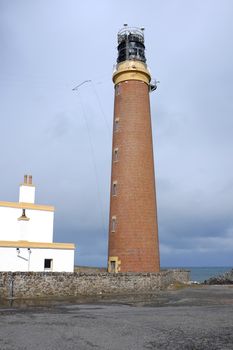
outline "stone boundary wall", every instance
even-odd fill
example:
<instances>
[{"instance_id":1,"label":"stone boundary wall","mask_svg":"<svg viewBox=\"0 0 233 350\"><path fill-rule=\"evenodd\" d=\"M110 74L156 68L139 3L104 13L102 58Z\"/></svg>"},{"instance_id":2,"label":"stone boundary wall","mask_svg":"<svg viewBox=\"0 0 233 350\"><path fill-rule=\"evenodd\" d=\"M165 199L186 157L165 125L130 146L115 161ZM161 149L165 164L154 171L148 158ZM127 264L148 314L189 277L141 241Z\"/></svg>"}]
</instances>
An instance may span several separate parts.
<instances>
[{"instance_id":1,"label":"stone boundary wall","mask_svg":"<svg viewBox=\"0 0 233 350\"><path fill-rule=\"evenodd\" d=\"M104 273L73 273L31 272L0 272L0 298L28 298L45 297L88 296L101 295L140 294L152 293L165 288L174 283L185 283L189 281L189 271L183 270L167 270L157 273L120 273L116 274Z\"/></svg>"},{"instance_id":2,"label":"stone boundary wall","mask_svg":"<svg viewBox=\"0 0 233 350\"><path fill-rule=\"evenodd\" d=\"M103 273L107 272L107 268L100 267L96 267L80 266L75 266L74 268L74 272L83 273Z\"/></svg>"}]
</instances>

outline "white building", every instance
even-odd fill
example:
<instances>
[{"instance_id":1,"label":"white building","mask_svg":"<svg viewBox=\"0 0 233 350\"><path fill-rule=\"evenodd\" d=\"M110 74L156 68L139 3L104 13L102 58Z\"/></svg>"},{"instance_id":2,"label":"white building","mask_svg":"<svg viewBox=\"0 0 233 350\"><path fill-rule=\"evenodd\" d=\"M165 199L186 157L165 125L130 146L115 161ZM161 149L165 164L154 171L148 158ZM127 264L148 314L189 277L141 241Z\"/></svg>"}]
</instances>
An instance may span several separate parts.
<instances>
[{"instance_id":1,"label":"white building","mask_svg":"<svg viewBox=\"0 0 233 350\"><path fill-rule=\"evenodd\" d=\"M32 183L32 176L24 175L24 183L20 185L19 198L19 202L6 202L0 201L0 271L36 271L73 272L74 268L74 255L75 245L71 243L53 243L53 236L54 206L50 206L35 204L35 187Z\"/></svg>"}]
</instances>

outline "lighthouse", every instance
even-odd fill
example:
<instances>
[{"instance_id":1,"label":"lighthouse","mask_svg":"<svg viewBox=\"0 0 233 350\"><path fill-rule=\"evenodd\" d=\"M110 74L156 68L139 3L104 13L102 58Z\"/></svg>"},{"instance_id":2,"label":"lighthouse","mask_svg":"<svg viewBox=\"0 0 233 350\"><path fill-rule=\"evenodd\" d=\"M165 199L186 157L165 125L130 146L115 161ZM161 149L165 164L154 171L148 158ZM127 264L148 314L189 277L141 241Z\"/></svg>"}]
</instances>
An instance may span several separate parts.
<instances>
[{"instance_id":1,"label":"lighthouse","mask_svg":"<svg viewBox=\"0 0 233 350\"><path fill-rule=\"evenodd\" d=\"M144 37L144 28L131 28L126 25L118 33L118 52L117 63L113 75L113 81L115 90L113 128L112 161L109 227L108 256L108 271L113 273L122 272L159 272L160 266L156 196L152 134L149 93L157 87L151 83L151 76L146 63Z\"/></svg>"}]
</instances>

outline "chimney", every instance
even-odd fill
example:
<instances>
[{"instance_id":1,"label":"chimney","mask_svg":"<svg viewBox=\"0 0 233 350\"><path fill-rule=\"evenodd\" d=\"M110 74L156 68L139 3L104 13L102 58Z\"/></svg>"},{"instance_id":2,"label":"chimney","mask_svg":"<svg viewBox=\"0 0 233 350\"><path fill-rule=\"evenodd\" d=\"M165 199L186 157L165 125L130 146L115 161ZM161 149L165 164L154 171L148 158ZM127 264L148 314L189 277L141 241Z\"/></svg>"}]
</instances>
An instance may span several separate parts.
<instances>
[{"instance_id":1,"label":"chimney","mask_svg":"<svg viewBox=\"0 0 233 350\"><path fill-rule=\"evenodd\" d=\"M32 185L32 175L29 175L28 178L28 184Z\"/></svg>"},{"instance_id":2,"label":"chimney","mask_svg":"<svg viewBox=\"0 0 233 350\"><path fill-rule=\"evenodd\" d=\"M32 183L32 175L24 175L24 180L23 184L20 185L19 200L19 202L28 203L34 203L35 201L35 187Z\"/></svg>"},{"instance_id":3,"label":"chimney","mask_svg":"<svg viewBox=\"0 0 233 350\"><path fill-rule=\"evenodd\" d=\"M32 175L24 175L24 185L32 185Z\"/></svg>"}]
</instances>

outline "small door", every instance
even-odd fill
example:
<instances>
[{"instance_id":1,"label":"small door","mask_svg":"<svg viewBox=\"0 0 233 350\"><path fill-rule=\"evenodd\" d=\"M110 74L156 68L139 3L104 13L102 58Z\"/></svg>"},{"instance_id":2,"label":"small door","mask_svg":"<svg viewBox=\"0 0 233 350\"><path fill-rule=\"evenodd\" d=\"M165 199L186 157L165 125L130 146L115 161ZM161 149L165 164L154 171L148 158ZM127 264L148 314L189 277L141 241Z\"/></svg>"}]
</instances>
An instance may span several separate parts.
<instances>
[{"instance_id":1,"label":"small door","mask_svg":"<svg viewBox=\"0 0 233 350\"><path fill-rule=\"evenodd\" d=\"M115 273L116 271L116 261L110 261L110 271L111 273Z\"/></svg>"}]
</instances>

